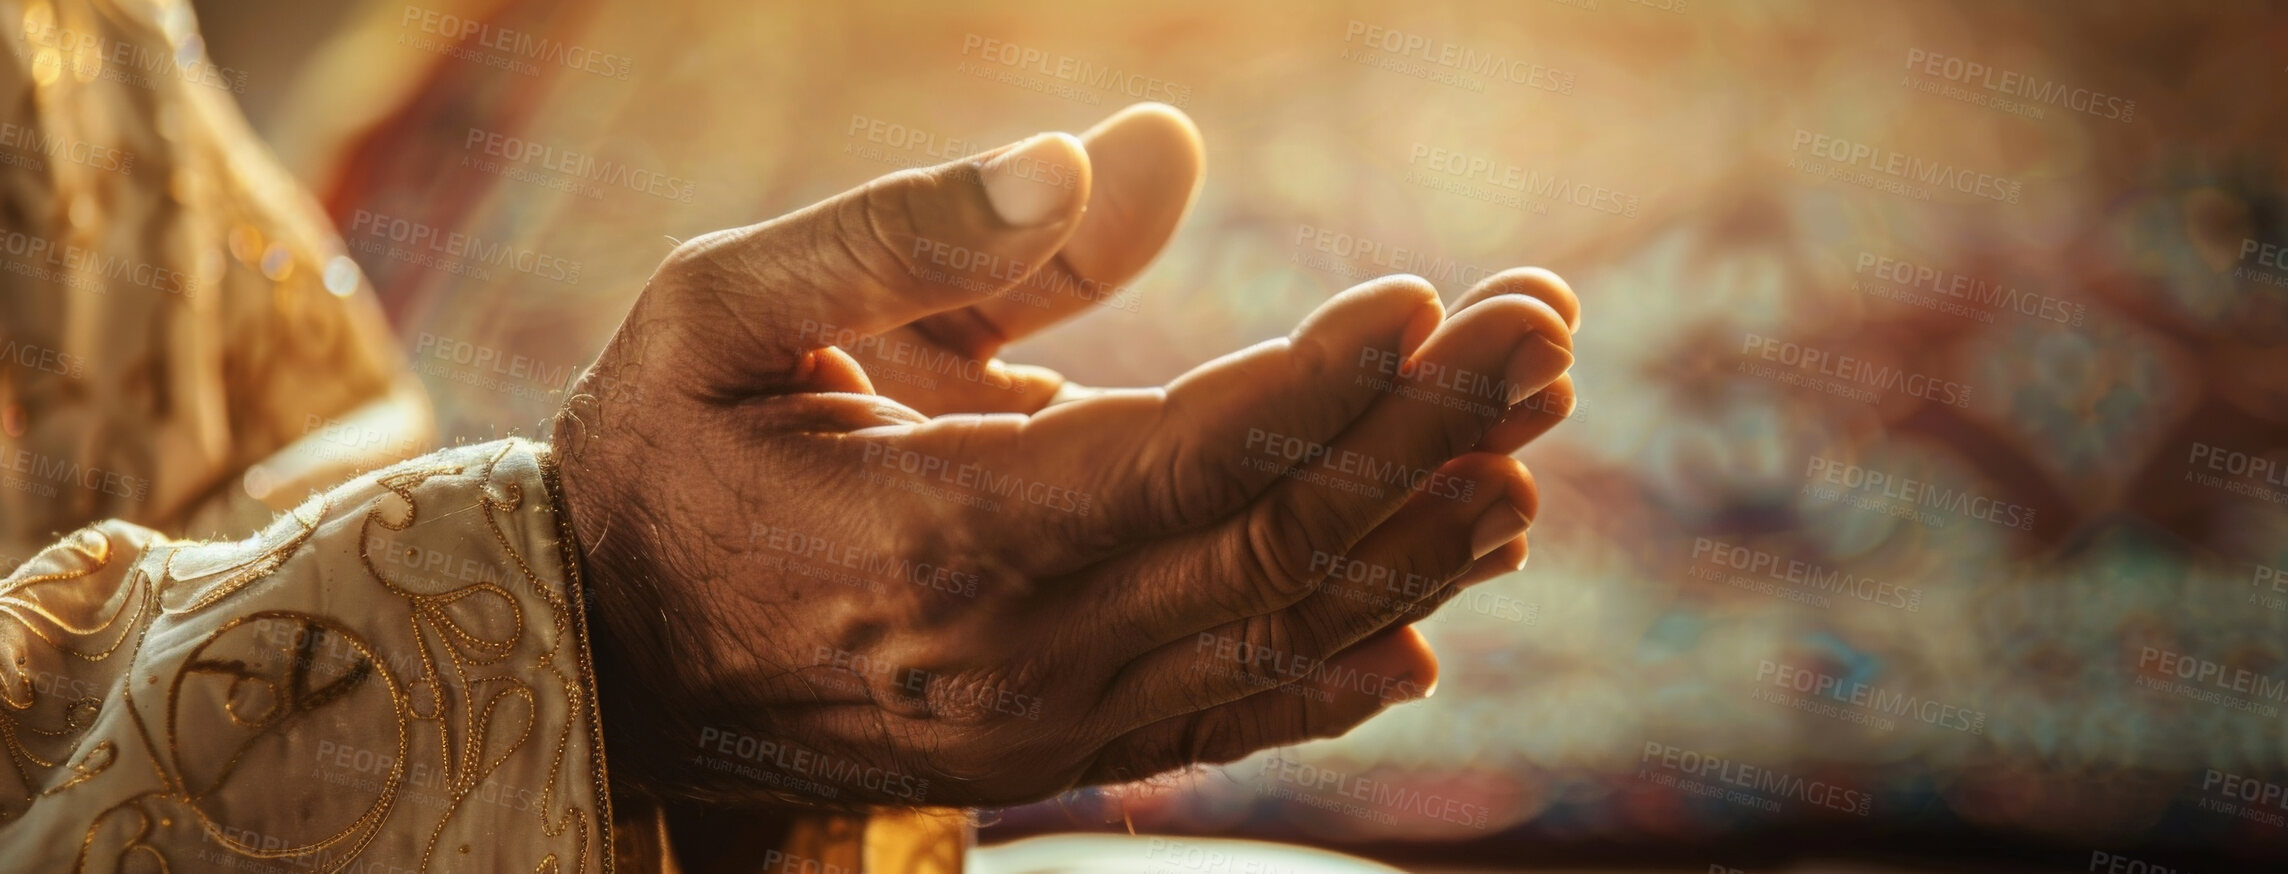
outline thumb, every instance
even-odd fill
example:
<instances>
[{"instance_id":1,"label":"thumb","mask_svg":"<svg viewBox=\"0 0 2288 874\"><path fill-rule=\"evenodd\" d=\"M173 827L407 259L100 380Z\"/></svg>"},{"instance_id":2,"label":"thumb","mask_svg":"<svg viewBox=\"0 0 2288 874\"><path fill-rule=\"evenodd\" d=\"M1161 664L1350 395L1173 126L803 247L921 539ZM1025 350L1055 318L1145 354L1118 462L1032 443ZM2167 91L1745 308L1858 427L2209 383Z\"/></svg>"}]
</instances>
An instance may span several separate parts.
<instances>
[{"instance_id":1,"label":"thumb","mask_svg":"<svg viewBox=\"0 0 2288 874\"><path fill-rule=\"evenodd\" d=\"M672 251L644 294L671 316L670 356L679 370L701 377L709 390L728 395L813 390L807 383L822 375L808 353L829 346L886 358L933 354L930 349L894 350L876 346L910 341L881 337L889 329L998 296L1057 253L1076 228L1090 197L1090 164L1081 142L1066 133L1044 133L972 158L883 176L848 192L770 221L697 237Z\"/></svg>"}]
</instances>

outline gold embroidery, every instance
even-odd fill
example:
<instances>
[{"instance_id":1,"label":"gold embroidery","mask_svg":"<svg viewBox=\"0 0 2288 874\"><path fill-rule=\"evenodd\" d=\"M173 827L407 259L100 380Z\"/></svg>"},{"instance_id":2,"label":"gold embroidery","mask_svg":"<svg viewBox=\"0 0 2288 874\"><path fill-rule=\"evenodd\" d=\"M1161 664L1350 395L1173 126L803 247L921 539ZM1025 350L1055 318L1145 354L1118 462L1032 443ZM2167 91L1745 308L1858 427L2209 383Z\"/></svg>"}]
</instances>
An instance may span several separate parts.
<instances>
[{"instance_id":1,"label":"gold embroidery","mask_svg":"<svg viewBox=\"0 0 2288 874\"><path fill-rule=\"evenodd\" d=\"M82 783L99 775L109 768L116 760L116 746L111 740L103 740L94 745L73 767L74 776L43 791L42 795L51 795Z\"/></svg>"},{"instance_id":2,"label":"gold embroidery","mask_svg":"<svg viewBox=\"0 0 2288 874\"><path fill-rule=\"evenodd\" d=\"M419 464L381 471L289 511L256 537L239 544L175 544L137 533L142 554L131 567L110 569L114 534L94 529L44 554L38 568L0 584L0 654L14 660L14 679L0 686L0 730L22 806L0 799L0 827L19 822L37 800L97 791L117 800L86 822L76 867L209 868L229 866L228 858L288 860L315 871L341 871L366 857L384 836L420 870L432 870L447 847L457 869L480 847L503 864L540 871L611 871L608 795L575 558L560 524L542 528L516 512L553 512L553 472L533 446L509 441L433 455L466 463ZM33 693L26 645L84 664L117 658L121 667L101 675L108 689L72 701ZM289 749L307 757L314 742L362 745L375 734L371 758L388 763L374 780L286 779ZM389 533L507 572L465 576L405 571L411 559L375 539ZM509 844L464 842L474 815L527 819L533 839ZM514 774L515 806L473 808L499 774ZM546 549L553 534L556 566L535 566L520 543ZM551 498L549 505L527 506L525 485L537 474ZM353 553L354 578L329 574L328 557ZM408 801L419 765L434 803ZM118 764L138 756L149 764L148 778ZM310 833L276 834L286 823L315 823ZM86 596L95 576L114 581L110 591ZM289 811L294 817L249 817L249 811ZM95 720L103 707L118 707L115 718Z\"/></svg>"},{"instance_id":3,"label":"gold embroidery","mask_svg":"<svg viewBox=\"0 0 2288 874\"><path fill-rule=\"evenodd\" d=\"M263 611L232 619L209 633L178 669L168 694L167 739L184 800L226 847L254 858L282 858L307 855L372 828L386 818L403 780L409 739L402 706L396 706L398 740L394 766L372 807L338 832L307 844L275 848L247 846L218 827L215 815L200 804L222 791L256 743L294 727L311 713L340 702L370 679L377 676L394 707L403 700L394 677L378 662L371 647L340 624L324 618L291 611ZM186 718L182 711L184 686L205 675L228 677L231 682L222 704L229 720L249 729L208 780L193 772L195 765L184 761L181 739ZM210 650L224 649L230 638L260 638L262 624L273 620L298 623L282 665L249 665L245 660L207 656ZM356 653L335 677L313 686L314 649L327 635L340 635ZM235 708L240 684L251 681L272 690L270 706L255 720L243 721ZM221 729L210 721L194 726L211 734ZM282 672L284 676L263 676L268 669ZM254 792L271 791L268 787L256 787Z\"/></svg>"},{"instance_id":4,"label":"gold embroidery","mask_svg":"<svg viewBox=\"0 0 2288 874\"><path fill-rule=\"evenodd\" d=\"M0 612L18 621L20 627L58 651L94 662L109 656L132 625L120 623L130 603L139 604L140 589L132 577L104 601L119 604L107 615L91 621L77 622L57 614L41 603L43 592L75 587L108 568L112 549L108 537L94 528L80 530L67 540L65 552L78 554L87 564L52 573L13 578L0 587ZM65 637L91 637L115 626L122 628L121 637L99 651L87 652L72 648L61 639ZM19 710L29 706L28 700L21 704L7 700L9 706ZM36 559L18 571L40 564Z\"/></svg>"},{"instance_id":5,"label":"gold embroidery","mask_svg":"<svg viewBox=\"0 0 2288 874\"><path fill-rule=\"evenodd\" d=\"M565 577L565 605L562 609L573 634L580 706L575 710L586 717L590 744L590 790L597 804L598 844L602 846L601 863L603 874L613 874L615 861L612 834L613 821L600 708L596 706L595 680L584 605L588 596L581 562L569 520L564 515L558 472L552 451L543 447L535 451L548 501L547 511L556 522L559 563ZM585 862L589 854L584 835L580 858ZM561 765L550 767L552 780ZM561 763L562 749L560 744L556 760Z\"/></svg>"},{"instance_id":6,"label":"gold embroidery","mask_svg":"<svg viewBox=\"0 0 2288 874\"><path fill-rule=\"evenodd\" d=\"M62 579L76 579L101 569L108 564L111 552L109 539L94 528L86 528L76 532L49 549L76 553L92 564L88 567L71 569L42 575L15 576L42 564L41 559L46 557L45 551L14 570L6 580L0 582L0 595L11 595L28 585Z\"/></svg>"},{"instance_id":7,"label":"gold embroidery","mask_svg":"<svg viewBox=\"0 0 2288 874\"><path fill-rule=\"evenodd\" d=\"M138 819L132 837L125 841L113 858L112 870L122 871L131 870L127 862L128 855L139 851L149 856L162 872L171 872L173 868L166 856L159 848L149 843L154 818L142 807L143 795L122 802L96 816L84 834L74 871L90 871L89 856L107 821L123 810L133 813Z\"/></svg>"},{"instance_id":8,"label":"gold embroidery","mask_svg":"<svg viewBox=\"0 0 2288 874\"><path fill-rule=\"evenodd\" d=\"M0 615L11 621L3 628L41 642L57 654L92 663L108 659L141 622L148 602L146 577L137 571L118 575L117 587L99 600L85 597L88 587L106 575L114 551L108 535L95 527L81 530L25 565L0 588ZM11 654L12 680L0 689L0 738L18 785L21 804L0 809L0 825L17 820L40 799L98 776L111 765L110 753L98 758L108 741L88 750L62 785L38 788L69 757L81 733L93 723L100 703L88 694L66 701L58 711L60 727L45 727L29 720L40 701L37 678L30 669L29 653L20 648ZM101 614L75 620L44 603L52 596L62 604L96 605ZM112 639L91 650L75 646L73 640L114 633ZM64 562L72 566L48 573L22 574L26 569ZM60 685L58 677L49 678L50 689Z\"/></svg>"},{"instance_id":9,"label":"gold embroidery","mask_svg":"<svg viewBox=\"0 0 2288 874\"><path fill-rule=\"evenodd\" d=\"M265 532L266 536L291 522L298 530L284 540L262 551L259 555L219 580L206 584L205 593L190 603L178 606L161 605L165 613L196 613L222 601L249 585L267 578L290 556L298 551L318 529L318 525L329 508L328 500L322 496L285 514ZM180 554L180 550L168 554L166 565L169 580L173 582L173 560ZM171 584L161 589L162 593L171 593L181 587ZM312 511L305 517L304 509Z\"/></svg>"}]
</instances>

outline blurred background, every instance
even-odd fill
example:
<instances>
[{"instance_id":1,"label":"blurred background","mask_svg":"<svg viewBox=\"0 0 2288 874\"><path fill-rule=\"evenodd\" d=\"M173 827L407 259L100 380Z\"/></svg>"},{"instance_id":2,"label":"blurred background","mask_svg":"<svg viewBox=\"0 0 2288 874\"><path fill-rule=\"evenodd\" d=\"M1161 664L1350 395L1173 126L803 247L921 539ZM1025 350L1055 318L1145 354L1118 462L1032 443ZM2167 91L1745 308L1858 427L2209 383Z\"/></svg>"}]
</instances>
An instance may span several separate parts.
<instances>
[{"instance_id":1,"label":"blurred background","mask_svg":"<svg viewBox=\"0 0 2288 874\"><path fill-rule=\"evenodd\" d=\"M1585 300L1573 419L1524 453L1544 493L1529 569L1474 590L1424 625L1445 661L1439 694L1333 740L1214 769L985 815L982 840L1071 831L1253 836L1329 847L1421 870L1655 864L1698 871L1761 870L1816 855L1914 855L1959 870L2267 870L2288 848L2288 221L2282 174L2288 135L2288 10L2262 3L1833 3L1808 0L1516 0L1509 2L844 3L218 0L196 3L214 62L245 74L237 96L260 134L322 201L378 295L449 439L532 433L595 354L672 241L781 214L899 167L937 163L1044 130L1076 131L1138 99L1179 105L1205 132L1208 180L1190 220L1130 297L1009 353L1094 384L1156 384L1220 353L1282 333L1329 295L1379 273L1418 272L1452 298L1489 272L1524 263L1558 270ZM512 248L506 262L419 255L375 230L398 218ZM454 36L462 20L531 38L490 44Z\"/></svg>"}]
</instances>

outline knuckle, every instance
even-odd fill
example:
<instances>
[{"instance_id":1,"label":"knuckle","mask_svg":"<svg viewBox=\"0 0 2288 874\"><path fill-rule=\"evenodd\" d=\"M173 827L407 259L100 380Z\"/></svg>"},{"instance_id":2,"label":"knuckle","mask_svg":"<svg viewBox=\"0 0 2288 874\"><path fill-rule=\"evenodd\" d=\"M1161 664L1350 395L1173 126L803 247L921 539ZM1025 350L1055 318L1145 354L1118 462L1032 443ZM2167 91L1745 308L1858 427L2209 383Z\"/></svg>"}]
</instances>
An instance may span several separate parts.
<instances>
[{"instance_id":1,"label":"knuckle","mask_svg":"<svg viewBox=\"0 0 2288 874\"><path fill-rule=\"evenodd\" d=\"M1571 334L1562 315L1548 302L1532 295L1520 294L1503 294L1492 298L1471 309L1465 318L1484 319L1496 324L1511 325L1521 338L1526 333L1542 334L1563 345L1570 346Z\"/></svg>"},{"instance_id":2,"label":"knuckle","mask_svg":"<svg viewBox=\"0 0 2288 874\"><path fill-rule=\"evenodd\" d=\"M1535 297L1547 301L1569 301L1575 298L1575 294L1561 277L1546 268L1526 266L1507 268L1481 281L1480 286L1497 294L1517 294Z\"/></svg>"},{"instance_id":3,"label":"knuckle","mask_svg":"<svg viewBox=\"0 0 2288 874\"><path fill-rule=\"evenodd\" d=\"M1144 691L1143 700L1151 702L1139 708L1137 713L1122 715L1135 718L1135 722L1148 723L1202 711L1217 705L1216 687L1232 678L1242 639L1225 629L1198 632L1190 663L1184 666L1180 675L1171 677L1165 687Z\"/></svg>"},{"instance_id":4,"label":"knuckle","mask_svg":"<svg viewBox=\"0 0 2288 874\"><path fill-rule=\"evenodd\" d=\"M1439 536L1424 538L1400 561L1400 573L1411 575L1405 578L1420 580L1426 590L1406 593L1416 599L1432 594L1442 585L1467 569L1473 561L1471 537L1474 524L1448 526Z\"/></svg>"},{"instance_id":5,"label":"knuckle","mask_svg":"<svg viewBox=\"0 0 2288 874\"><path fill-rule=\"evenodd\" d=\"M1333 347L1325 337L1312 332L1289 337L1289 365L1296 385L1328 385L1333 368L1346 365L1352 357Z\"/></svg>"},{"instance_id":6,"label":"knuckle","mask_svg":"<svg viewBox=\"0 0 2288 874\"><path fill-rule=\"evenodd\" d=\"M1000 742L990 734L961 726L959 730L943 731L941 735L949 739L944 748L929 757L926 771L950 785L980 787L1013 774L1026 773L1029 766L1039 765L1038 752L1024 745ZM942 730L948 726L937 726Z\"/></svg>"},{"instance_id":7,"label":"knuckle","mask_svg":"<svg viewBox=\"0 0 2288 874\"><path fill-rule=\"evenodd\" d=\"M1386 592L1371 626L1356 630L1359 638L1399 619L1419 619L1434 609L1438 598L1450 589L1450 582L1468 567L1472 560L1465 534L1457 533L1447 536L1427 539L1418 552L1398 562L1395 578L1403 582Z\"/></svg>"},{"instance_id":8,"label":"knuckle","mask_svg":"<svg viewBox=\"0 0 2288 874\"><path fill-rule=\"evenodd\" d=\"M1186 440L1168 450L1164 464L1166 475L1154 478L1155 482L1166 484L1156 512L1163 530L1185 530L1222 516L1244 503L1251 493L1247 472L1251 457L1243 455L1222 459L1210 459L1194 442Z\"/></svg>"},{"instance_id":9,"label":"knuckle","mask_svg":"<svg viewBox=\"0 0 2288 874\"><path fill-rule=\"evenodd\" d=\"M1377 278L1370 283L1377 293L1410 296L1416 298L1427 297L1434 300L1439 296L1435 285L1421 275L1410 273L1396 273Z\"/></svg>"},{"instance_id":10,"label":"knuckle","mask_svg":"<svg viewBox=\"0 0 2288 874\"><path fill-rule=\"evenodd\" d=\"M1321 552L1313 520L1308 518L1297 501L1280 499L1266 502L1248 516L1245 525L1245 591L1252 600L1250 613L1264 613L1291 605L1308 596L1316 587L1318 576L1312 571L1310 557Z\"/></svg>"},{"instance_id":11,"label":"knuckle","mask_svg":"<svg viewBox=\"0 0 2288 874\"><path fill-rule=\"evenodd\" d=\"M1301 662L1294 650L1294 636L1284 618L1274 615L1258 615L1243 621L1238 634L1233 663L1229 668L1234 688L1246 694L1276 688L1297 678L1290 666Z\"/></svg>"},{"instance_id":12,"label":"knuckle","mask_svg":"<svg viewBox=\"0 0 2288 874\"><path fill-rule=\"evenodd\" d=\"M1164 770L1203 760L1213 750L1229 742L1233 728L1229 720L1214 712L1203 712L1187 720L1184 729L1170 748L1158 751L1149 758Z\"/></svg>"},{"instance_id":13,"label":"knuckle","mask_svg":"<svg viewBox=\"0 0 2288 874\"><path fill-rule=\"evenodd\" d=\"M1458 455L1474 447L1493 423L1499 420L1501 410L1452 410L1439 418L1439 424L1436 429L1437 440L1436 455L1448 458Z\"/></svg>"},{"instance_id":14,"label":"knuckle","mask_svg":"<svg viewBox=\"0 0 2288 874\"><path fill-rule=\"evenodd\" d=\"M1561 276L1548 268L1537 266L1516 266L1503 269L1497 276L1505 280L1523 283L1533 288L1560 291L1570 293L1570 287Z\"/></svg>"},{"instance_id":15,"label":"knuckle","mask_svg":"<svg viewBox=\"0 0 2288 874\"><path fill-rule=\"evenodd\" d=\"M1010 686L987 674L964 673L950 676L943 675L931 677L924 695L927 707L933 719L948 726L967 728L984 726L1010 716L999 705L1003 692Z\"/></svg>"},{"instance_id":16,"label":"knuckle","mask_svg":"<svg viewBox=\"0 0 2288 874\"><path fill-rule=\"evenodd\" d=\"M1277 736L1277 726L1269 724L1272 718L1256 708L1240 708L1241 712L1213 711L1201 714L1189 726L1181 748L1182 759L1174 765L1215 764L1239 758L1263 744L1260 739Z\"/></svg>"},{"instance_id":17,"label":"knuckle","mask_svg":"<svg viewBox=\"0 0 2288 874\"><path fill-rule=\"evenodd\" d=\"M1411 608L1410 613L1426 616L1435 612L1463 593L1464 587L1449 585L1435 592Z\"/></svg>"},{"instance_id":18,"label":"knuckle","mask_svg":"<svg viewBox=\"0 0 2288 874\"><path fill-rule=\"evenodd\" d=\"M1360 639L1398 619L1409 616L1419 603L1414 599L1402 596L1377 583L1360 583L1345 587L1342 604L1311 612L1305 619L1327 640L1346 643Z\"/></svg>"},{"instance_id":19,"label":"knuckle","mask_svg":"<svg viewBox=\"0 0 2288 874\"><path fill-rule=\"evenodd\" d=\"M740 242L745 238L745 229L732 228L712 231L682 242L669 251L655 271L656 276L668 280L671 289L718 290L736 286L732 276L734 269L725 263L738 251Z\"/></svg>"},{"instance_id":20,"label":"knuckle","mask_svg":"<svg viewBox=\"0 0 2288 874\"><path fill-rule=\"evenodd\" d=\"M1303 658L1296 659L1296 670L1306 673L1303 669L1315 659L1385 623L1383 616L1393 606L1387 598L1360 610L1346 610L1316 601L1309 602L1295 610L1292 620L1297 629L1296 638L1310 643Z\"/></svg>"},{"instance_id":21,"label":"knuckle","mask_svg":"<svg viewBox=\"0 0 2288 874\"><path fill-rule=\"evenodd\" d=\"M740 228L725 228L708 232L685 240L671 249L662 263L683 266L708 262L712 253L735 243L740 235Z\"/></svg>"},{"instance_id":22,"label":"knuckle","mask_svg":"<svg viewBox=\"0 0 2288 874\"><path fill-rule=\"evenodd\" d=\"M848 253L854 267L876 286L895 287L916 274L915 241L920 237L913 199L916 185L904 177L915 171L903 171L870 181L853 197L845 198L832 213L831 241L821 241L821 246L838 246Z\"/></svg>"},{"instance_id":23,"label":"knuckle","mask_svg":"<svg viewBox=\"0 0 2288 874\"><path fill-rule=\"evenodd\" d=\"M1096 777L1110 783L1134 783L1185 767L1192 761L1188 753L1194 744L1191 738L1197 727L1188 724L1181 733L1172 732L1146 742L1129 744L1109 755L1096 771Z\"/></svg>"}]
</instances>

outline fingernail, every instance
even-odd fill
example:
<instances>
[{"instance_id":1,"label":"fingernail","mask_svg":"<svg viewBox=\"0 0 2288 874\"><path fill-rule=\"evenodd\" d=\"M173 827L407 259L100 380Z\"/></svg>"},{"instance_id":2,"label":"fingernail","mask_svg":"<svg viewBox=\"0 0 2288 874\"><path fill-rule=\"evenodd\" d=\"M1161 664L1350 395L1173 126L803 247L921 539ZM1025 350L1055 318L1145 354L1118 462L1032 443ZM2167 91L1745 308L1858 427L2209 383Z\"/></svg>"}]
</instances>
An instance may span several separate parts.
<instances>
[{"instance_id":1,"label":"fingernail","mask_svg":"<svg viewBox=\"0 0 2288 874\"><path fill-rule=\"evenodd\" d=\"M1511 393L1510 404L1514 405L1546 387L1567 371L1575 360L1570 351L1537 332L1521 342L1511 356L1507 373Z\"/></svg>"},{"instance_id":2,"label":"fingernail","mask_svg":"<svg viewBox=\"0 0 2288 874\"><path fill-rule=\"evenodd\" d=\"M1074 198L1084 171L1079 161L1085 161L1085 149L1070 135L1054 132L1038 134L980 165L979 172L988 201L999 218L1012 227L1027 228L1042 225L1065 212L1063 207Z\"/></svg>"},{"instance_id":3,"label":"fingernail","mask_svg":"<svg viewBox=\"0 0 2288 874\"><path fill-rule=\"evenodd\" d=\"M1475 523L1472 533L1472 560L1482 558L1504 544L1525 533L1529 525L1529 520L1505 499L1498 503L1484 513Z\"/></svg>"},{"instance_id":4,"label":"fingernail","mask_svg":"<svg viewBox=\"0 0 2288 874\"><path fill-rule=\"evenodd\" d=\"M1423 665L1419 655L1414 649L1379 638L1360 645L1367 650L1354 665L1360 675L1376 678L1384 684L1370 693L1387 705L1428 697L1437 677L1436 665Z\"/></svg>"},{"instance_id":5,"label":"fingernail","mask_svg":"<svg viewBox=\"0 0 2288 874\"><path fill-rule=\"evenodd\" d=\"M1427 699L1434 694L1437 684L1435 679L1426 684L1420 682L1416 675L1409 673L1393 685L1396 701L1401 703L1411 701Z\"/></svg>"}]
</instances>

